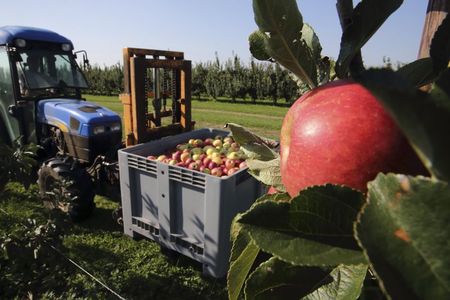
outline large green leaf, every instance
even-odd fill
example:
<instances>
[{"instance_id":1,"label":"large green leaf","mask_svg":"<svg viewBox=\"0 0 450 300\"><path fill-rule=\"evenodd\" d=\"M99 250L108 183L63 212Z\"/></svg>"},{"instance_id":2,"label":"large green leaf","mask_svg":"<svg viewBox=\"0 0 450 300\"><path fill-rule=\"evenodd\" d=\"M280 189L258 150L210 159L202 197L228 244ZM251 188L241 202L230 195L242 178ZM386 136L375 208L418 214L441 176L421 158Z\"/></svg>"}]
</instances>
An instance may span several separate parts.
<instances>
[{"instance_id":1,"label":"large green leaf","mask_svg":"<svg viewBox=\"0 0 450 300\"><path fill-rule=\"evenodd\" d=\"M304 22L302 29L302 38L310 49L312 54L313 59L317 62L319 62L321 58L321 54L322 48L318 37L314 31L314 30L309 24L305 23Z\"/></svg>"},{"instance_id":2,"label":"large green leaf","mask_svg":"<svg viewBox=\"0 0 450 300\"><path fill-rule=\"evenodd\" d=\"M326 269L317 267L309 267L295 266L273 257L262 264L250 275L245 288L245 296L246 300L257 299L261 300L264 299L273 300L278 299L282 300L299 299L320 286L324 280L329 278L330 269Z\"/></svg>"},{"instance_id":3,"label":"large green leaf","mask_svg":"<svg viewBox=\"0 0 450 300\"><path fill-rule=\"evenodd\" d=\"M250 271L250 270L256 259L260 250L252 241L248 233L244 229L240 228L233 239L233 245L231 254L230 265L227 277L227 283L229 299L234 300L238 299L242 288Z\"/></svg>"},{"instance_id":4,"label":"large green leaf","mask_svg":"<svg viewBox=\"0 0 450 300\"><path fill-rule=\"evenodd\" d=\"M438 75L434 72L433 67L433 61L430 57L426 58L419 59L413 62L403 66L399 69L397 71L402 77L406 79L409 83L417 88L430 83L436 79Z\"/></svg>"},{"instance_id":5,"label":"large green leaf","mask_svg":"<svg viewBox=\"0 0 450 300\"><path fill-rule=\"evenodd\" d=\"M320 287L302 299L306 300L323 300L327 299L332 300L345 300L358 299L361 293L361 291L367 271L368 265L362 264L360 265L353 265L349 266L345 265L340 265L333 269L329 275L321 282Z\"/></svg>"},{"instance_id":6,"label":"large green leaf","mask_svg":"<svg viewBox=\"0 0 450 300\"><path fill-rule=\"evenodd\" d=\"M375 0L363 0L355 7L351 17L350 15L351 20L344 30L341 39L341 47L336 66L336 72L340 78L346 77L352 60L365 44L392 13L400 7L403 2L402 0L387 0L383 1Z\"/></svg>"},{"instance_id":7,"label":"large green leaf","mask_svg":"<svg viewBox=\"0 0 450 300\"><path fill-rule=\"evenodd\" d=\"M439 74L443 70L447 68L449 63L450 57L450 16L447 14L446 18L443 21L435 33L430 46L430 56L433 60L434 67L435 73Z\"/></svg>"},{"instance_id":8,"label":"large green leaf","mask_svg":"<svg viewBox=\"0 0 450 300\"><path fill-rule=\"evenodd\" d=\"M350 266L340 265L333 269L327 268L296 266L282 261L273 257L262 264L250 275L245 288L245 295L247 300L254 299L275 299L286 300L290 299L321 300L344 300L357 299L360 294L363 283L367 270L367 265L354 265Z\"/></svg>"},{"instance_id":9,"label":"large green leaf","mask_svg":"<svg viewBox=\"0 0 450 300\"><path fill-rule=\"evenodd\" d=\"M424 164L435 177L448 181L450 178L450 139L445 137L450 137L450 100L444 89L441 89L442 93L438 94L427 94L417 90L406 82L400 75L388 70L368 70L357 79L374 94L383 105L391 114L396 122L406 135L414 147Z\"/></svg>"},{"instance_id":10,"label":"large green leaf","mask_svg":"<svg viewBox=\"0 0 450 300\"><path fill-rule=\"evenodd\" d=\"M241 148L248 157L246 161L249 169L249 173L259 181L269 186L273 186L280 191L284 191L284 187L281 180L280 161L279 154L272 149L277 143L273 141L260 137L241 126L233 123L228 123L226 126L230 129L234 138L241 146Z\"/></svg>"},{"instance_id":11,"label":"large green leaf","mask_svg":"<svg viewBox=\"0 0 450 300\"><path fill-rule=\"evenodd\" d=\"M357 237L375 272L381 283L381 287L394 299L450 299L450 188L448 183L429 179L422 177L411 177L403 175L379 174L373 182L369 183L368 202L358 217L358 222L355 227Z\"/></svg>"},{"instance_id":12,"label":"large green leaf","mask_svg":"<svg viewBox=\"0 0 450 300\"><path fill-rule=\"evenodd\" d=\"M259 181L266 185L275 187L278 191L284 191L285 189L283 185L282 180L280 168L280 159L278 156L277 158L269 161L264 161L253 159L249 159L246 161L249 169L249 173Z\"/></svg>"},{"instance_id":13,"label":"large green leaf","mask_svg":"<svg viewBox=\"0 0 450 300\"><path fill-rule=\"evenodd\" d=\"M303 20L298 8L295 0L286 0L282 1L276 0L253 0L253 7L256 23L261 31L267 35L267 48L269 55L279 63L291 71L311 88L317 87L317 75L316 64L313 57L313 52L309 47L306 41L302 38Z\"/></svg>"},{"instance_id":14,"label":"large green leaf","mask_svg":"<svg viewBox=\"0 0 450 300\"><path fill-rule=\"evenodd\" d=\"M366 262L353 236L353 223L363 201L363 196L360 192L344 187L331 185L311 187L303 191L289 202L261 201L257 203L248 211L241 216L238 222L244 225L254 241L261 249L285 261L296 265L311 266L335 266L339 264L358 264Z\"/></svg>"}]
</instances>

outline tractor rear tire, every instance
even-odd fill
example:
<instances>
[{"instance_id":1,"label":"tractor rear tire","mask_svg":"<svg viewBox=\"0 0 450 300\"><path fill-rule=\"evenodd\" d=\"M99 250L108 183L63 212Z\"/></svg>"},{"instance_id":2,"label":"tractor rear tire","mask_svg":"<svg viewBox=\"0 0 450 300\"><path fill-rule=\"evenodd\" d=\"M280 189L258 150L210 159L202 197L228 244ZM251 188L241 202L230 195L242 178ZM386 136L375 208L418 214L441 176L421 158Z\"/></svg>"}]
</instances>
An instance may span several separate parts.
<instances>
[{"instance_id":1,"label":"tractor rear tire","mask_svg":"<svg viewBox=\"0 0 450 300\"><path fill-rule=\"evenodd\" d=\"M43 163L38 172L38 184L41 198L47 203L53 204L52 208L60 207L62 197L63 203L67 201L66 209L71 219L76 222L85 219L90 216L95 207L94 198L95 194L93 182L85 169L78 167L73 167L73 165L59 158L53 158Z\"/></svg>"}]
</instances>

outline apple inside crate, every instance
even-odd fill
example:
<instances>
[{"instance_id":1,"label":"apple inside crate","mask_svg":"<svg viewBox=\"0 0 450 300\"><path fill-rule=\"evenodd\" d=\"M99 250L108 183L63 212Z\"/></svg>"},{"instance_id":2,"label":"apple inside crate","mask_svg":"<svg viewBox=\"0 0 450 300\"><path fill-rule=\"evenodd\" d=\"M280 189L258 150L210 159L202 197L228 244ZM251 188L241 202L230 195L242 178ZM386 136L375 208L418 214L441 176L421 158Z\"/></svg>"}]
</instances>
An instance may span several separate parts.
<instances>
[{"instance_id":1,"label":"apple inside crate","mask_svg":"<svg viewBox=\"0 0 450 300\"><path fill-rule=\"evenodd\" d=\"M220 136L224 138L228 136L229 131L205 128L130 147L119 151L119 163L124 229L125 234L132 236L140 235L158 242L162 246L180 253L202 263L204 274L217 278L224 277L227 272L231 246L230 241L230 224L235 215L248 209L264 192L264 186L251 176L243 164L229 175L219 174L208 174L196 169L174 164L160 156L173 154L175 148L192 140L203 140ZM227 159L221 161L226 164Z\"/></svg>"}]
</instances>

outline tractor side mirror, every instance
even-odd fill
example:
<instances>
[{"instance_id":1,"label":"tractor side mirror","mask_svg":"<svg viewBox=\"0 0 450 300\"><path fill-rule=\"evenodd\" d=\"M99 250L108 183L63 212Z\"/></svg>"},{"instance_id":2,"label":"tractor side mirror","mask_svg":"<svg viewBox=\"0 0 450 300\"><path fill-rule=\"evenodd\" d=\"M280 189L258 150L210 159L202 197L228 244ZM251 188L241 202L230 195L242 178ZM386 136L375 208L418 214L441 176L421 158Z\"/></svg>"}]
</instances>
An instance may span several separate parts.
<instances>
[{"instance_id":1,"label":"tractor side mirror","mask_svg":"<svg viewBox=\"0 0 450 300\"><path fill-rule=\"evenodd\" d=\"M89 69L90 67L89 58L88 60L87 52L84 50L80 50L75 52L74 53L75 59L77 59L77 55L78 53L82 53L82 61L83 69Z\"/></svg>"}]
</instances>

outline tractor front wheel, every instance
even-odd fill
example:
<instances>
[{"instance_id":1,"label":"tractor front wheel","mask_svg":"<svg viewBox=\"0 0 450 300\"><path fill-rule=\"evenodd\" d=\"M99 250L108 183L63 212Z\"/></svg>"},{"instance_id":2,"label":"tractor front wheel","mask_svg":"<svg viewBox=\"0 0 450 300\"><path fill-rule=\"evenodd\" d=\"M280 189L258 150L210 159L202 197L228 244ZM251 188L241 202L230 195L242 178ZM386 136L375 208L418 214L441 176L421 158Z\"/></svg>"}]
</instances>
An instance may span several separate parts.
<instances>
[{"instance_id":1,"label":"tractor front wheel","mask_svg":"<svg viewBox=\"0 0 450 300\"><path fill-rule=\"evenodd\" d=\"M52 208L59 208L67 212L73 221L80 221L90 216L95 207L94 198L95 195L93 183L89 175L85 169L75 166L71 163L59 158L53 158L43 163L38 172L38 184L41 197L46 205Z\"/></svg>"}]
</instances>

